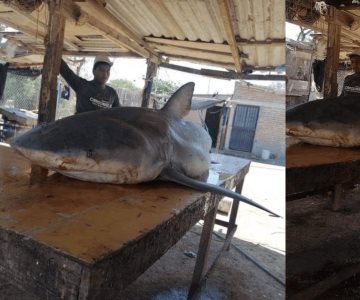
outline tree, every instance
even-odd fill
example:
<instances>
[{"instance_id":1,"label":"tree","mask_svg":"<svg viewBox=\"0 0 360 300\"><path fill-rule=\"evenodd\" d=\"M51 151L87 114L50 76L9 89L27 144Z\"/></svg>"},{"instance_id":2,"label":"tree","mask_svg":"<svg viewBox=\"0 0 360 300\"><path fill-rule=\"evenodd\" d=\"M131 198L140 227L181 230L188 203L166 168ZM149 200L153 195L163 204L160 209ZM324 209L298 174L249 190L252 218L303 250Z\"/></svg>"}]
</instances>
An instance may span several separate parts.
<instances>
[{"instance_id":1,"label":"tree","mask_svg":"<svg viewBox=\"0 0 360 300\"><path fill-rule=\"evenodd\" d=\"M132 91L137 91L141 90L131 81L126 79L114 79L116 80L111 80L109 83L110 86L114 88L123 88Z\"/></svg>"},{"instance_id":2,"label":"tree","mask_svg":"<svg viewBox=\"0 0 360 300\"><path fill-rule=\"evenodd\" d=\"M159 79L154 79L152 89L152 93L159 95L169 95L174 93L180 86L179 84L172 81L170 81Z\"/></svg>"}]
</instances>

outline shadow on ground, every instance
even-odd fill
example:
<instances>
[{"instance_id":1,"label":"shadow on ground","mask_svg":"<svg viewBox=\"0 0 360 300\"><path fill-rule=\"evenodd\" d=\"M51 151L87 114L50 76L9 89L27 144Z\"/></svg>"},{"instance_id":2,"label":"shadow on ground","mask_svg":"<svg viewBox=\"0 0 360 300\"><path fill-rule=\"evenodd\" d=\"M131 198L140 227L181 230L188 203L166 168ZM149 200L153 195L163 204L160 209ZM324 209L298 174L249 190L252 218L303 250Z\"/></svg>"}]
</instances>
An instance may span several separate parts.
<instances>
[{"instance_id":1,"label":"shadow on ground","mask_svg":"<svg viewBox=\"0 0 360 300\"><path fill-rule=\"evenodd\" d=\"M289 297L302 291L347 268L360 264L360 188L355 188L346 192L344 198L344 205L342 209L336 212L331 211L331 198L329 194L317 195L289 202L287 206L287 230L286 234L287 246L286 268L287 272L287 293ZM320 295L315 299L360 299L359 274L343 281Z\"/></svg>"}]
</instances>

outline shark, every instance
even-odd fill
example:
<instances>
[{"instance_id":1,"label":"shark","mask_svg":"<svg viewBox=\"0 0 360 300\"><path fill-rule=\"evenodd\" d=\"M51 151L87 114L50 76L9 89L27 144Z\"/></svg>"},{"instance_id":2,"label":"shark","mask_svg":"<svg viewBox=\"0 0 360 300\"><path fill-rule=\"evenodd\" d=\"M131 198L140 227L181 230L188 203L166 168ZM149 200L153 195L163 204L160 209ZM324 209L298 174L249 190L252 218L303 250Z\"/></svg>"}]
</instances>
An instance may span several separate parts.
<instances>
[{"instance_id":1,"label":"shark","mask_svg":"<svg viewBox=\"0 0 360 300\"><path fill-rule=\"evenodd\" d=\"M323 146L350 148L360 146L360 99L353 96L341 97L317 100L308 102L287 110L286 115L286 134L293 139L289 142L293 144L300 142Z\"/></svg>"},{"instance_id":2,"label":"shark","mask_svg":"<svg viewBox=\"0 0 360 300\"><path fill-rule=\"evenodd\" d=\"M124 184L135 184L155 180L163 180L175 182L202 191L211 192L236 199L261 209L275 216L280 216L265 207L250 199L240 194L219 186L207 183L210 163L211 137L205 129L198 124L183 119L189 113L194 89L194 82L189 82L178 89L169 99L161 110L136 107L120 107L108 109L104 109L78 114L36 127L16 138L11 144L14 149L33 163L66 176L80 180L101 183Z\"/></svg>"}]
</instances>

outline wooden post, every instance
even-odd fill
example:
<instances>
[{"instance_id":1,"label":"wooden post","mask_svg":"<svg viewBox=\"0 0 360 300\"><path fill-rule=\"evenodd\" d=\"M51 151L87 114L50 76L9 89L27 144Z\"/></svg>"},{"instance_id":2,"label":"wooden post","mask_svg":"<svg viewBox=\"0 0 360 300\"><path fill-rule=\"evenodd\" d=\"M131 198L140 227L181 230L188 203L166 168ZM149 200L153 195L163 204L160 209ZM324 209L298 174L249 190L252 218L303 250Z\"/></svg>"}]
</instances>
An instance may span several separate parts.
<instances>
[{"instance_id":1,"label":"wooden post","mask_svg":"<svg viewBox=\"0 0 360 300\"><path fill-rule=\"evenodd\" d=\"M57 100L57 80L59 72L64 39L65 17L61 14L62 6L62 0L50 0L52 1L47 1L49 10L49 17L47 35L44 42L46 48L43 65L41 86L39 103L38 124L53 122L55 119ZM31 173L30 182L33 183L41 181L47 176L47 170L38 166L33 165Z\"/></svg>"},{"instance_id":2,"label":"wooden post","mask_svg":"<svg viewBox=\"0 0 360 300\"><path fill-rule=\"evenodd\" d=\"M6 82L8 70L8 63L4 64L0 64L0 104L4 99L3 100L4 93Z\"/></svg>"},{"instance_id":3,"label":"wooden post","mask_svg":"<svg viewBox=\"0 0 360 300\"><path fill-rule=\"evenodd\" d=\"M338 93L337 76L338 67L339 61L340 43L341 31L341 26L336 24L336 19L337 11L335 7L330 6L329 9L328 27L327 40L327 56L325 65L324 84L324 99L328 98L337 97Z\"/></svg>"},{"instance_id":4,"label":"wooden post","mask_svg":"<svg viewBox=\"0 0 360 300\"><path fill-rule=\"evenodd\" d=\"M145 84L143 92L142 103L141 107L148 107L150 99L153 81L153 80L156 76L158 67L158 65L152 62L151 62L150 58L148 59L147 60L147 71L145 80Z\"/></svg>"}]
</instances>

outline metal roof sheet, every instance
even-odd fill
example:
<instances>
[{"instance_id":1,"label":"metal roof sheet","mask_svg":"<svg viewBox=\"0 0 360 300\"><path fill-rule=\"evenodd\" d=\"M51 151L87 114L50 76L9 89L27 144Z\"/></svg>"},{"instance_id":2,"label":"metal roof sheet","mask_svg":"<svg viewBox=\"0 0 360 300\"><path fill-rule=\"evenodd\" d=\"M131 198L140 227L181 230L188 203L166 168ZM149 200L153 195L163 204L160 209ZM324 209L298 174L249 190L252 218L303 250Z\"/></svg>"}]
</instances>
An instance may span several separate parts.
<instances>
[{"instance_id":1,"label":"metal roof sheet","mask_svg":"<svg viewBox=\"0 0 360 300\"><path fill-rule=\"evenodd\" d=\"M256 68L272 68L285 63L285 6L283 0L131 0L108 0L104 8L94 0L73 3L69 0L63 0L70 5L80 9L82 18L75 20L67 19L65 34L64 50L68 52L104 52L117 53L124 55L139 55L125 45L116 42L111 34L115 33L128 38L131 42L148 45L153 53L171 59L184 60L235 69L233 53L231 49L232 38L236 41L236 45L239 51L241 64L250 65ZM14 7L0 2L0 22L18 29L25 34L15 36L40 54L44 51L43 40L46 33L46 27L48 15L44 5L29 14L25 13ZM230 20L228 24L224 21L224 16L220 6L224 4L228 5ZM226 27L231 23L234 36L230 37ZM110 29L106 32L100 27L94 25L102 23Z\"/></svg>"}]
</instances>

